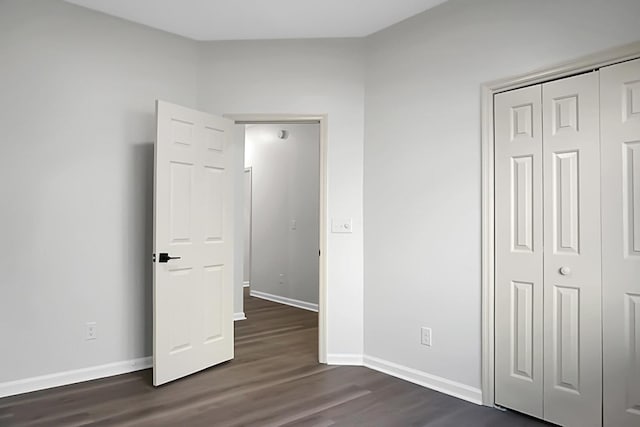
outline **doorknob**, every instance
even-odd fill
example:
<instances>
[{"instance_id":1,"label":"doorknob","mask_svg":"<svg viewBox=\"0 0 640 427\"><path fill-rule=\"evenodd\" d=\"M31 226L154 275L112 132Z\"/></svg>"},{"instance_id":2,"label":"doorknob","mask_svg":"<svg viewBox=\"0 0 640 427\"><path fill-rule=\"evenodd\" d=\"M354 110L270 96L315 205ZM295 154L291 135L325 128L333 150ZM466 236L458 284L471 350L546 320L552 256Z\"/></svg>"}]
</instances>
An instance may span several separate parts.
<instances>
[{"instance_id":1,"label":"doorknob","mask_svg":"<svg viewBox=\"0 0 640 427\"><path fill-rule=\"evenodd\" d=\"M159 256L158 262L161 263L166 263L170 260L175 259L181 259L181 257L172 257L167 253L160 253Z\"/></svg>"},{"instance_id":2,"label":"doorknob","mask_svg":"<svg viewBox=\"0 0 640 427\"><path fill-rule=\"evenodd\" d=\"M570 274L571 273L571 269L568 267L564 267L564 266L559 269L559 273L564 276L566 276Z\"/></svg>"}]
</instances>

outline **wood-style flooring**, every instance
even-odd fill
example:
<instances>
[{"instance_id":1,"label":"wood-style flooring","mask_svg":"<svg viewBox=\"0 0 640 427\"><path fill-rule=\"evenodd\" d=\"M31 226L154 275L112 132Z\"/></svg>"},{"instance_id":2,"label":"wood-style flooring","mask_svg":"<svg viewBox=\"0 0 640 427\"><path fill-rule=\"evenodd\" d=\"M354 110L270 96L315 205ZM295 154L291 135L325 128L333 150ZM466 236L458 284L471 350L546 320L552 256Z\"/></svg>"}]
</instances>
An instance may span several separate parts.
<instances>
[{"instance_id":1,"label":"wood-style flooring","mask_svg":"<svg viewBox=\"0 0 640 427\"><path fill-rule=\"evenodd\" d=\"M540 426L546 424L512 412L504 412L476 405L403 381L363 367L340 367L317 364L317 314L251 297L245 294L245 309L248 319L235 323L236 343L234 360L159 388L153 388L149 370L1 399L0 404L0 426L178 426L182 427L213 426L453 426Z\"/></svg>"}]
</instances>

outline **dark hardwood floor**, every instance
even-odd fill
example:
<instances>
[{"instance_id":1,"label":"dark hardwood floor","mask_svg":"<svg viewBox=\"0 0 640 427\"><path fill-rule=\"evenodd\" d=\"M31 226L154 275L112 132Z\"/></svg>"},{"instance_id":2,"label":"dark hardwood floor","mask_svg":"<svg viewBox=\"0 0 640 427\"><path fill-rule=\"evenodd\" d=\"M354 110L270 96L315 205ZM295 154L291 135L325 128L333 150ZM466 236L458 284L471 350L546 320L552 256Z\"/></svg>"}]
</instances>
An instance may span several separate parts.
<instances>
[{"instance_id":1,"label":"dark hardwood floor","mask_svg":"<svg viewBox=\"0 0 640 427\"><path fill-rule=\"evenodd\" d=\"M249 319L235 323L236 339L235 360L158 388L152 387L150 370L1 399L0 404L0 426L200 426L508 426L537 426L545 424L519 414L482 407L361 367L336 367L317 364L317 314L250 297L245 294L245 310Z\"/></svg>"}]
</instances>

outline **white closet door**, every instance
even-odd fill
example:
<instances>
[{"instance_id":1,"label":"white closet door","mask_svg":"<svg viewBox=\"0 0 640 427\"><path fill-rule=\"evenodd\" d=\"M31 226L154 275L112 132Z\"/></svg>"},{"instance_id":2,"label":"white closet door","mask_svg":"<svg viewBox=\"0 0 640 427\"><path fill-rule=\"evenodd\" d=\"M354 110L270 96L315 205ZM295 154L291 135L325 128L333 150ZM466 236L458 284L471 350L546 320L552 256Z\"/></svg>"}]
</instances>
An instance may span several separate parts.
<instances>
[{"instance_id":1,"label":"white closet door","mask_svg":"<svg viewBox=\"0 0 640 427\"><path fill-rule=\"evenodd\" d=\"M543 417L542 323L543 315L542 173L542 152L541 85L495 95L495 216L496 272L495 299L495 398L496 404L538 417Z\"/></svg>"},{"instance_id":2,"label":"white closet door","mask_svg":"<svg viewBox=\"0 0 640 427\"><path fill-rule=\"evenodd\" d=\"M640 59L601 69L602 171L603 281L604 396L604 426L628 427L640 425Z\"/></svg>"},{"instance_id":3,"label":"white closet door","mask_svg":"<svg viewBox=\"0 0 640 427\"><path fill-rule=\"evenodd\" d=\"M602 389L600 192L599 102L598 73L594 72L543 84L544 196L544 412L544 419L561 425L586 427L601 425Z\"/></svg>"}]
</instances>

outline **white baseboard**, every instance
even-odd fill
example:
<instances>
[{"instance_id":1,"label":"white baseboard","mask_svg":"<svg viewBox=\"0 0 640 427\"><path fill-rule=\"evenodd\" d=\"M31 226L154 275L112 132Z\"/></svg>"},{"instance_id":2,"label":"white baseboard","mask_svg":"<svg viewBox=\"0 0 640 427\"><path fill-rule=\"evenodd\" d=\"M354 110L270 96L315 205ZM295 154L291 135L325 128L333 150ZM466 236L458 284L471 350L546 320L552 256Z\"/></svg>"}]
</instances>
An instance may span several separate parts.
<instances>
[{"instance_id":1,"label":"white baseboard","mask_svg":"<svg viewBox=\"0 0 640 427\"><path fill-rule=\"evenodd\" d=\"M250 296L259 298L303 309L310 311L318 312L318 304L311 303L293 299L279 296L258 291L254 290L250 290Z\"/></svg>"},{"instance_id":2,"label":"white baseboard","mask_svg":"<svg viewBox=\"0 0 640 427\"><path fill-rule=\"evenodd\" d=\"M102 365L57 373L24 379L2 383L0 383L0 398L29 392L51 388L118 375L132 372L149 368L152 366L152 357L146 357Z\"/></svg>"},{"instance_id":3,"label":"white baseboard","mask_svg":"<svg viewBox=\"0 0 640 427\"><path fill-rule=\"evenodd\" d=\"M336 365L359 366L363 366L363 356L360 354L327 354L327 365Z\"/></svg>"},{"instance_id":4,"label":"white baseboard","mask_svg":"<svg viewBox=\"0 0 640 427\"><path fill-rule=\"evenodd\" d=\"M364 366L384 373L448 395L465 400L478 405L482 405L482 393L480 389L437 376L431 374L374 357L364 355Z\"/></svg>"},{"instance_id":5,"label":"white baseboard","mask_svg":"<svg viewBox=\"0 0 640 427\"><path fill-rule=\"evenodd\" d=\"M243 287L250 287L250 282L248 281L244 281L243 283Z\"/></svg>"},{"instance_id":6,"label":"white baseboard","mask_svg":"<svg viewBox=\"0 0 640 427\"><path fill-rule=\"evenodd\" d=\"M234 313L233 318L234 321L246 320L246 316L244 312L237 312L239 313Z\"/></svg>"}]
</instances>

